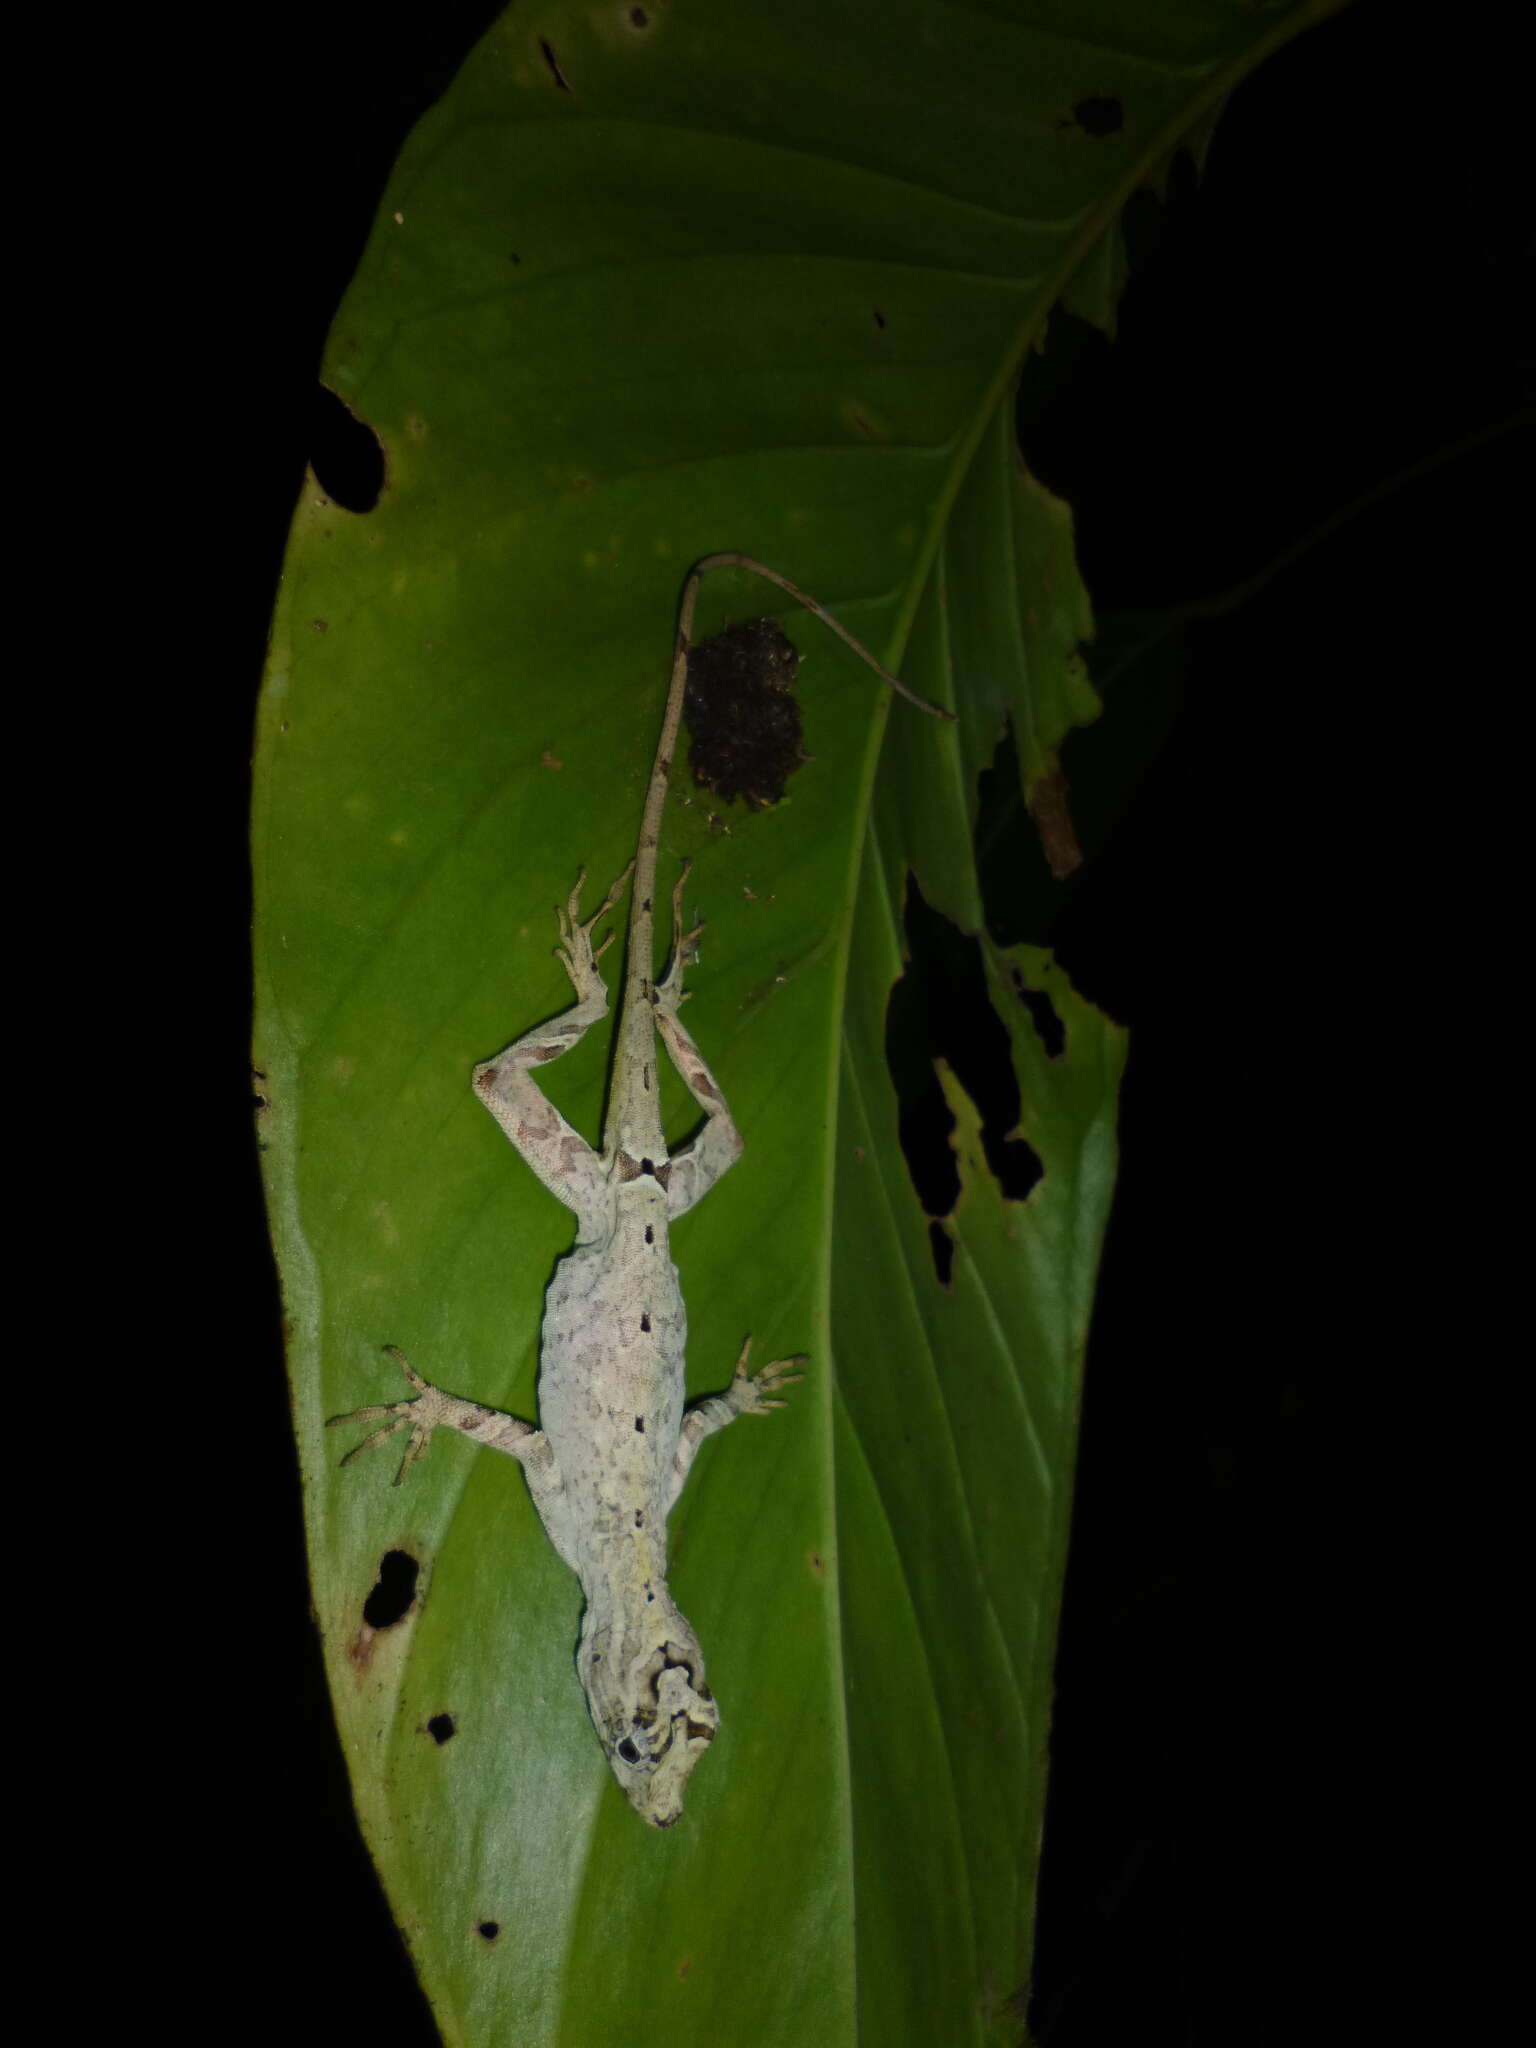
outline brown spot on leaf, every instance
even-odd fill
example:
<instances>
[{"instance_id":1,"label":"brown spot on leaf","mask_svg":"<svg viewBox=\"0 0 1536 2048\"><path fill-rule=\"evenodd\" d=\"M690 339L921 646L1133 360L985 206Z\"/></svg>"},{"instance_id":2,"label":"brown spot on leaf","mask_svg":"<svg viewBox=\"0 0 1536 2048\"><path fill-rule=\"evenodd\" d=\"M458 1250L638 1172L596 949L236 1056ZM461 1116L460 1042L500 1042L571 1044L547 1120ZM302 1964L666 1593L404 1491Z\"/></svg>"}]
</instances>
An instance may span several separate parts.
<instances>
[{"instance_id":1,"label":"brown spot on leaf","mask_svg":"<svg viewBox=\"0 0 1536 2048\"><path fill-rule=\"evenodd\" d=\"M1028 807L1036 825L1051 873L1058 881L1069 877L1081 864L1082 858L1067 804L1067 786L1064 773L1058 768L1035 782L1028 795Z\"/></svg>"}]
</instances>

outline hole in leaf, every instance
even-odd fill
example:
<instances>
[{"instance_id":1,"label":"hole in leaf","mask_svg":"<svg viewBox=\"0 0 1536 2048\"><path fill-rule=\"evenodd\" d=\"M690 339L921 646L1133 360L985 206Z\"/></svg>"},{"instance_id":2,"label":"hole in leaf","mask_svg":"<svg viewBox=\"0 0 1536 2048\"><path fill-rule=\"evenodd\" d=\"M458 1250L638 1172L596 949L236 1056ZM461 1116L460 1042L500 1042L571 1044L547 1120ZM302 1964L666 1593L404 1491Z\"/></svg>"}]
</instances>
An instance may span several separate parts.
<instances>
[{"instance_id":1,"label":"hole in leaf","mask_svg":"<svg viewBox=\"0 0 1536 2048\"><path fill-rule=\"evenodd\" d=\"M950 1140L953 1124L933 1063L942 1058L968 1093L981 1116L984 1155L1005 1199L1024 1200L1044 1172L1034 1148L1010 1134L1017 1125L1021 1106L1005 1027L990 1004L978 945L927 905L914 879L909 876L905 910L908 967L892 991L887 1018L886 1053L899 1104L899 1131L904 1156L923 1210L932 1220L949 1215L959 1194L959 1171ZM953 1250L947 1231L932 1240L940 1283L948 1282Z\"/></svg>"},{"instance_id":2,"label":"hole in leaf","mask_svg":"<svg viewBox=\"0 0 1536 2048\"><path fill-rule=\"evenodd\" d=\"M978 774L975 840L978 870L988 931L1002 943L1047 943L1062 902L1062 884L1052 876L1036 823L1022 799L1020 761L1011 719L1005 723L990 763Z\"/></svg>"},{"instance_id":3,"label":"hole in leaf","mask_svg":"<svg viewBox=\"0 0 1536 2048\"><path fill-rule=\"evenodd\" d=\"M383 447L375 431L349 409L343 400L328 387L320 383L316 388L311 411L309 460L322 490L331 501L351 513L367 514L376 508L386 480Z\"/></svg>"},{"instance_id":4,"label":"hole in leaf","mask_svg":"<svg viewBox=\"0 0 1536 2048\"><path fill-rule=\"evenodd\" d=\"M940 1220L929 1218L929 1237L937 1276L941 1285L948 1287L953 1267L954 1244L949 1232Z\"/></svg>"},{"instance_id":5,"label":"hole in leaf","mask_svg":"<svg viewBox=\"0 0 1536 2048\"><path fill-rule=\"evenodd\" d=\"M500 1932L500 1924L492 1920L486 1920L478 1924L477 1933L488 1942L496 1939Z\"/></svg>"},{"instance_id":6,"label":"hole in leaf","mask_svg":"<svg viewBox=\"0 0 1536 2048\"><path fill-rule=\"evenodd\" d=\"M409 1611L414 1602L420 1571L419 1562L404 1551L390 1550L381 1558L376 1582L364 1602L362 1619L375 1631L396 1625Z\"/></svg>"},{"instance_id":7,"label":"hole in leaf","mask_svg":"<svg viewBox=\"0 0 1536 2048\"><path fill-rule=\"evenodd\" d=\"M1053 1060L1062 1057L1066 1043L1065 1027L1049 995L1044 991L1030 988L1016 971L1012 979L1020 1002L1029 1014L1047 1056Z\"/></svg>"},{"instance_id":8,"label":"hole in leaf","mask_svg":"<svg viewBox=\"0 0 1536 2048\"><path fill-rule=\"evenodd\" d=\"M427 1731L439 1746L447 1743L456 1732L456 1726L453 1716L447 1713L440 1713L431 1717L427 1723Z\"/></svg>"},{"instance_id":9,"label":"hole in leaf","mask_svg":"<svg viewBox=\"0 0 1536 2048\"><path fill-rule=\"evenodd\" d=\"M547 40L539 38L539 47L557 88L569 94L572 89L561 68L553 48Z\"/></svg>"},{"instance_id":10,"label":"hole in leaf","mask_svg":"<svg viewBox=\"0 0 1536 2048\"><path fill-rule=\"evenodd\" d=\"M1124 125L1123 103L1114 96L1087 96L1073 107L1073 119L1091 138L1100 139L1118 133Z\"/></svg>"}]
</instances>

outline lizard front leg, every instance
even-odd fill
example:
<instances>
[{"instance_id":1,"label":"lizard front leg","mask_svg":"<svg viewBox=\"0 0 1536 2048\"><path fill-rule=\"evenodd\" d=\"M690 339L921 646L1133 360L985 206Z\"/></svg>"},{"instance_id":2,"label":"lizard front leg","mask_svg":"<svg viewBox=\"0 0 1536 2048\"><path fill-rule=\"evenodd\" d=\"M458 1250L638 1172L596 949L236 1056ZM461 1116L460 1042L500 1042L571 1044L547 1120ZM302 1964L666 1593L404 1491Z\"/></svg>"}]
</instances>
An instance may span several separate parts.
<instances>
[{"instance_id":1,"label":"lizard front leg","mask_svg":"<svg viewBox=\"0 0 1536 2048\"><path fill-rule=\"evenodd\" d=\"M803 1373L786 1369L806 1363L807 1354L799 1354L769 1363L753 1374L747 1370L752 1339L748 1336L738 1357L729 1388L723 1395L704 1397L689 1409L679 1434L667 1507L669 1511L678 1498L700 1444L708 1436L719 1431L741 1415L765 1413L785 1406L784 1400L773 1398L785 1387L804 1378Z\"/></svg>"},{"instance_id":2,"label":"lizard front leg","mask_svg":"<svg viewBox=\"0 0 1536 2048\"><path fill-rule=\"evenodd\" d=\"M341 1462L345 1466L356 1462L402 1430L409 1430L409 1443L395 1483L400 1484L428 1450L433 1429L446 1426L475 1441L515 1457L527 1467L537 1465L552 1466L552 1455L544 1435L522 1419L440 1391L417 1374L397 1346L383 1347L396 1361L417 1394L394 1403L369 1406L329 1419L327 1426L341 1426L386 1418L383 1425L345 1455Z\"/></svg>"},{"instance_id":3,"label":"lizard front leg","mask_svg":"<svg viewBox=\"0 0 1536 2048\"><path fill-rule=\"evenodd\" d=\"M398 1348L390 1344L384 1348L397 1362L417 1394L394 1403L369 1406L329 1419L327 1427L382 1420L383 1424L344 1456L340 1464L348 1466L375 1450L401 1430L409 1431L406 1451L394 1483L401 1484L428 1450L434 1428L449 1428L478 1444L509 1454L522 1465L532 1500L557 1552L574 1568L577 1555L569 1505L559 1469L545 1434L522 1419L439 1390L418 1375Z\"/></svg>"},{"instance_id":4,"label":"lizard front leg","mask_svg":"<svg viewBox=\"0 0 1536 2048\"><path fill-rule=\"evenodd\" d=\"M719 1087L677 1014L684 999L683 973L696 954L702 923L685 933L681 897L690 866L685 861L673 892L673 947L666 974L656 988L654 1014L657 1031L680 1078L706 1116L705 1124L695 1137L671 1155L667 1213L672 1220L694 1205L743 1153L744 1142Z\"/></svg>"},{"instance_id":5,"label":"lizard front leg","mask_svg":"<svg viewBox=\"0 0 1536 2048\"><path fill-rule=\"evenodd\" d=\"M608 1011L607 989L597 965L613 938L612 932L594 950L591 934L617 903L632 868L626 867L592 917L582 921L579 914L585 870L581 871L565 907L558 912L560 941L557 951L575 990L577 1002L558 1016L520 1036L495 1057L474 1067L474 1090L520 1154L550 1192L583 1219L602 1213L607 1185L598 1155L548 1100L532 1077L532 1070L571 1049Z\"/></svg>"}]
</instances>

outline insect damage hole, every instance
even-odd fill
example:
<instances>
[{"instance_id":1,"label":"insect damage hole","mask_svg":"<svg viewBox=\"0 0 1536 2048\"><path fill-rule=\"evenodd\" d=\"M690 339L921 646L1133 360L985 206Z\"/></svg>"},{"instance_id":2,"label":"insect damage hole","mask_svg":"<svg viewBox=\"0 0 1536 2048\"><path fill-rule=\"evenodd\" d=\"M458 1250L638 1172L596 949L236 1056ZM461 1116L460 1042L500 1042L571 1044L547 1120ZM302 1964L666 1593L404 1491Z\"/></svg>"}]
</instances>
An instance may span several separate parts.
<instances>
[{"instance_id":1,"label":"insect damage hole","mask_svg":"<svg viewBox=\"0 0 1536 2048\"><path fill-rule=\"evenodd\" d=\"M438 1746L444 1746L456 1734L456 1723L452 1714L444 1712L431 1716L426 1724L427 1732Z\"/></svg>"},{"instance_id":2,"label":"insect damage hole","mask_svg":"<svg viewBox=\"0 0 1536 2048\"><path fill-rule=\"evenodd\" d=\"M936 1273L941 1285L948 1287L952 1273L954 1253L954 1242L943 1222L930 1216L928 1227L930 1247L934 1260Z\"/></svg>"},{"instance_id":3,"label":"insect damage hole","mask_svg":"<svg viewBox=\"0 0 1536 2048\"><path fill-rule=\"evenodd\" d=\"M978 944L927 905L914 878L908 877L904 920L909 965L892 990L887 1015L886 1056L898 1098L900 1142L915 1191L930 1222L930 1243L940 1284L949 1284L955 1246L942 1220L952 1212L960 1192L959 1169L950 1140L953 1123L934 1066L943 1060L966 1090L981 1116L983 1153L1005 1199L1023 1201L1044 1173L1039 1157L1026 1141L1009 1135L1017 1126L1021 1105L1006 1029L990 1002Z\"/></svg>"},{"instance_id":4,"label":"insect damage hole","mask_svg":"<svg viewBox=\"0 0 1536 2048\"><path fill-rule=\"evenodd\" d=\"M1016 970L1012 977L1016 995L1030 1017L1047 1057L1053 1060L1061 1058L1066 1046L1066 1028L1047 991L1030 988Z\"/></svg>"},{"instance_id":5,"label":"insect damage hole","mask_svg":"<svg viewBox=\"0 0 1536 2048\"><path fill-rule=\"evenodd\" d=\"M1012 722L1006 720L990 761L977 776L977 815L974 837L987 929L1000 944L1048 944L1063 907L1062 883L1081 862L1076 826L1069 807L1067 779L1063 771L1039 780L1025 804L1020 756ZM1092 834L1096 821L1087 821Z\"/></svg>"},{"instance_id":6,"label":"insect damage hole","mask_svg":"<svg viewBox=\"0 0 1536 2048\"><path fill-rule=\"evenodd\" d=\"M1124 111L1122 102L1116 96L1090 95L1077 102L1072 110L1071 121L1094 139L1103 139L1119 133L1124 125Z\"/></svg>"},{"instance_id":7,"label":"insect damage hole","mask_svg":"<svg viewBox=\"0 0 1536 2048\"><path fill-rule=\"evenodd\" d=\"M317 384L312 398L309 428L309 462L326 497L344 510L363 515L376 509L386 482L386 467L383 446L376 432L347 406L338 394L323 384Z\"/></svg>"},{"instance_id":8,"label":"insect damage hole","mask_svg":"<svg viewBox=\"0 0 1536 2048\"><path fill-rule=\"evenodd\" d=\"M404 1551L392 1550L385 1553L380 1561L377 1578L363 1605L363 1618L369 1627L377 1631L392 1627L402 1620L414 1604L421 1566L417 1560Z\"/></svg>"},{"instance_id":9,"label":"insect damage hole","mask_svg":"<svg viewBox=\"0 0 1536 2048\"><path fill-rule=\"evenodd\" d=\"M570 94L572 89L561 68L552 46L546 39L539 38L539 47L547 66L558 89Z\"/></svg>"}]
</instances>

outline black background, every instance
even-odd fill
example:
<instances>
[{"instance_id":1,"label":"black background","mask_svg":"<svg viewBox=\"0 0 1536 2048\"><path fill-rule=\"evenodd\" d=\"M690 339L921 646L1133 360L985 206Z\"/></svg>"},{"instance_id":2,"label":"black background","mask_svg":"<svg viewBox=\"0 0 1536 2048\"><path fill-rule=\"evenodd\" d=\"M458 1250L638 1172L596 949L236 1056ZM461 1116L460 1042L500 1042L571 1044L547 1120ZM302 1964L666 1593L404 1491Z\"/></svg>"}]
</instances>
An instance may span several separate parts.
<instances>
[{"instance_id":1,"label":"black background","mask_svg":"<svg viewBox=\"0 0 1536 2048\"><path fill-rule=\"evenodd\" d=\"M1508 913L1492 908L1520 809L1509 774L1530 665L1515 620L1531 580L1530 435L1505 430L1531 394L1519 338L1531 239L1517 54L1501 14L1363 5L1285 49L1235 95L1204 174L1132 209L1133 274L1114 347L1061 319L1021 401L1027 459L1070 502L1107 649L1137 613L1186 606L1187 634L1157 691L1129 680L1066 758L1090 859L1066 886L1047 887L1027 853L992 866L997 931L1052 943L1084 992L1132 1028L1120 1181L1090 1354L1074 1542L1063 1624L1032 2025L1042 2043L1471 2042L1514 1917L1486 1881L1482 1834L1501 1804L1499 1629L1473 1619L1501 1556L1481 1522L1513 1348L1491 1322L1511 1085L1523 1052ZM317 357L399 141L496 9L447 4L424 10L273 7L225 27L165 61L81 227L125 245L119 293L86 332L126 331L141 382L124 393L94 361L69 394L113 533L109 657L59 693L65 744L105 811L104 852L73 900L67 951L95 1021L82 1132L57 1140L71 1386L113 1416L58 1451L114 1504L84 1518L62 1729L81 1814L64 1828L60 1919L80 1967L65 1986L170 2040L437 2039L355 1832L307 1606L299 1495L249 1120L246 809L251 722L277 568L313 428ZM1116 808L1139 726L1166 711L1171 735ZM914 916L917 984L930 986L957 942ZM904 1029L963 1059L967 1025L917 1008ZM1344 507L1398 478L1281 573L1263 574ZM99 1929L130 1936L111 1970L97 1961ZM1245 604L1210 604L1258 577Z\"/></svg>"}]
</instances>

